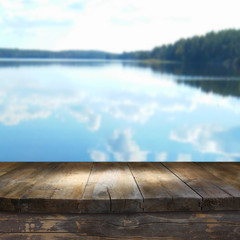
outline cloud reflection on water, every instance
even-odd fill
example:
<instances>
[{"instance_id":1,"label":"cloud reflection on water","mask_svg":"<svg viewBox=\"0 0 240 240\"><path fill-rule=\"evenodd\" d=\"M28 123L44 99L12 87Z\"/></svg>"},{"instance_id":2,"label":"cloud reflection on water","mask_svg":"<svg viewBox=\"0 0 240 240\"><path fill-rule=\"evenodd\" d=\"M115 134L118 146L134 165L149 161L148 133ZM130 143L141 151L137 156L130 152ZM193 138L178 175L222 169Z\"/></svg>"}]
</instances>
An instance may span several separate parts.
<instances>
[{"instance_id":1,"label":"cloud reflection on water","mask_svg":"<svg viewBox=\"0 0 240 240\"><path fill-rule=\"evenodd\" d=\"M240 151L239 153L240 145L239 139L240 133L240 127L233 129L224 129L219 126L207 124L203 125L199 125L189 128L190 127L185 127L181 129L177 130L172 130L169 136L170 140L193 145L199 152L215 154L219 155L218 159L232 160L232 161L236 158L240 159ZM233 132L236 134L229 134Z\"/></svg>"},{"instance_id":2,"label":"cloud reflection on water","mask_svg":"<svg viewBox=\"0 0 240 240\"><path fill-rule=\"evenodd\" d=\"M107 161L111 160L118 161L197 161L200 155L209 154L214 155L214 159L223 160L240 160L239 130L240 104L239 98L232 96L221 96L210 92L206 92L175 82L173 75L161 74L153 75L150 70L137 69L116 64L115 65L93 66L89 69L86 65L81 68L67 66L51 66L38 68L34 66L29 70L26 66L18 69L4 68L0 69L3 77L0 83L0 127L8 134L4 126L19 126L29 120L32 124L36 120L51 124L49 118L54 119L54 124L59 125L59 119L67 119L63 127L68 130L70 135L85 134L82 139L92 139L86 143L87 149L85 149L91 161ZM78 129L77 125L83 127ZM188 149L184 148L188 144ZM71 124L74 128L70 129Z\"/></svg>"},{"instance_id":3,"label":"cloud reflection on water","mask_svg":"<svg viewBox=\"0 0 240 240\"><path fill-rule=\"evenodd\" d=\"M120 130L115 130L112 138L108 141L107 146L108 151L112 153L116 161L146 161L148 152L146 151L142 151L140 148L133 139L133 134L131 130L127 129L128 130L118 131Z\"/></svg>"},{"instance_id":4,"label":"cloud reflection on water","mask_svg":"<svg viewBox=\"0 0 240 240\"><path fill-rule=\"evenodd\" d=\"M116 130L113 132L113 136L112 136L108 139L104 145L105 147L104 151L96 150L94 149L90 151L89 152L91 159L95 161L106 161L109 159L109 155L112 155L114 161L126 162L129 161L147 161L147 157L148 153L149 152L141 150L139 146L135 141L133 138L133 134L132 130L128 129L124 129L126 130Z\"/></svg>"}]
</instances>

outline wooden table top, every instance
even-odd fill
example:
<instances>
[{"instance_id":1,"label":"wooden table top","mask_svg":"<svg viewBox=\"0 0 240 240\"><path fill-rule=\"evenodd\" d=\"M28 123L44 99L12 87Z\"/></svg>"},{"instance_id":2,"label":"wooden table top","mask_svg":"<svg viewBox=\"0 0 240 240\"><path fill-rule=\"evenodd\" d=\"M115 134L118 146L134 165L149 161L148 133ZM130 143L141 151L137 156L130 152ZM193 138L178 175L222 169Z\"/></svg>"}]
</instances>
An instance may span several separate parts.
<instances>
[{"instance_id":1,"label":"wooden table top","mask_svg":"<svg viewBox=\"0 0 240 240\"><path fill-rule=\"evenodd\" d=\"M119 162L94 163L86 162L70 163L0 163L0 211L5 211L47 213L118 213L180 211L197 211L240 210L240 163L196 163L190 162L186 163L180 162L171 163L147 162L117 163Z\"/></svg>"}]
</instances>

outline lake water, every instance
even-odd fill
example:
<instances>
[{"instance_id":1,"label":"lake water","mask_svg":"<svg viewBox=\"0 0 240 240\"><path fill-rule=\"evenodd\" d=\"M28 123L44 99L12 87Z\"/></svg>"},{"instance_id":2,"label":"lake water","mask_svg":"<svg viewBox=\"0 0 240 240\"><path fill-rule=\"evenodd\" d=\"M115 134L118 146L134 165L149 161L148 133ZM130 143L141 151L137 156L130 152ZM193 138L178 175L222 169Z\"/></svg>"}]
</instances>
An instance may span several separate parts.
<instances>
[{"instance_id":1,"label":"lake water","mask_svg":"<svg viewBox=\"0 0 240 240\"><path fill-rule=\"evenodd\" d=\"M0 64L0 161L240 161L240 71L225 68L218 66L199 66L174 64L146 65L136 62L104 61L62 61L8 60L1 59Z\"/></svg>"}]
</instances>

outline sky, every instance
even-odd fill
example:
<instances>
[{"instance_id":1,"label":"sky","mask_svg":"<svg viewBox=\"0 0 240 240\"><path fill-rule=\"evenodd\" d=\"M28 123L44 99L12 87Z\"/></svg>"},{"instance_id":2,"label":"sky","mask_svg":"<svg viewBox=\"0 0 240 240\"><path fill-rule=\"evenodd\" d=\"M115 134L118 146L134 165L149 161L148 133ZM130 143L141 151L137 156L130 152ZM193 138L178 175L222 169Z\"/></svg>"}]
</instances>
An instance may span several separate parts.
<instances>
[{"instance_id":1,"label":"sky","mask_svg":"<svg viewBox=\"0 0 240 240\"><path fill-rule=\"evenodd\" d=\"M202 35L210 31L216 31L224 29L233 28L240 29L239 4L239 0L203 0L199 1L189 0L150 0L146 1L142 0L0 0L0 48L40 49L53 50L81 49L82 50L100 50L119 53L124 51L145 50L149 50L160 45L171 43L181 38L190 37L196 35Z\"/></svg>"}]
</instances>

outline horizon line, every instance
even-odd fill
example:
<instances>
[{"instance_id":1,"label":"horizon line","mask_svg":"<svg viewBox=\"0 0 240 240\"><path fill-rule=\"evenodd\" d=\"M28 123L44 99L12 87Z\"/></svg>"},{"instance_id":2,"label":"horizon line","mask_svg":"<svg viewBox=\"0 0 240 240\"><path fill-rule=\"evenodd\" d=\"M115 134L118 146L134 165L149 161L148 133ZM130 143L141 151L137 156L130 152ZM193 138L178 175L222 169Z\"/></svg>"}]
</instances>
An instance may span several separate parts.
<instances>
[{"instance_id":1,"label":"horizon line","mask_svg":"<svg viewBox=\"0 0 240 240\"><path fill-rule=\"evenodd\" d=\"M57 52L77 51L88 52L98 52L114 54L118 55L120 54L134 52L149 52L153 50L155 48L160 48L164 46L175 44L177 42L181 40L185 40L190 39L196 37L203 37L210 33L218 33L231 30L240 31L240 28L226 28L228 29L216 30L212 30L207 32L203 34L199 34L193 35L190 37L180 38L172 43L168 43L157 46L155 46L148 50L138 50L124 51L118 52L118 53L105 50L93 49L71 49L53 50L45 49L27 48L23 48L23 49L16 47L0 47L0 50L11 50L30 51L38 51Z\"/></svg>"}]
</instances>

